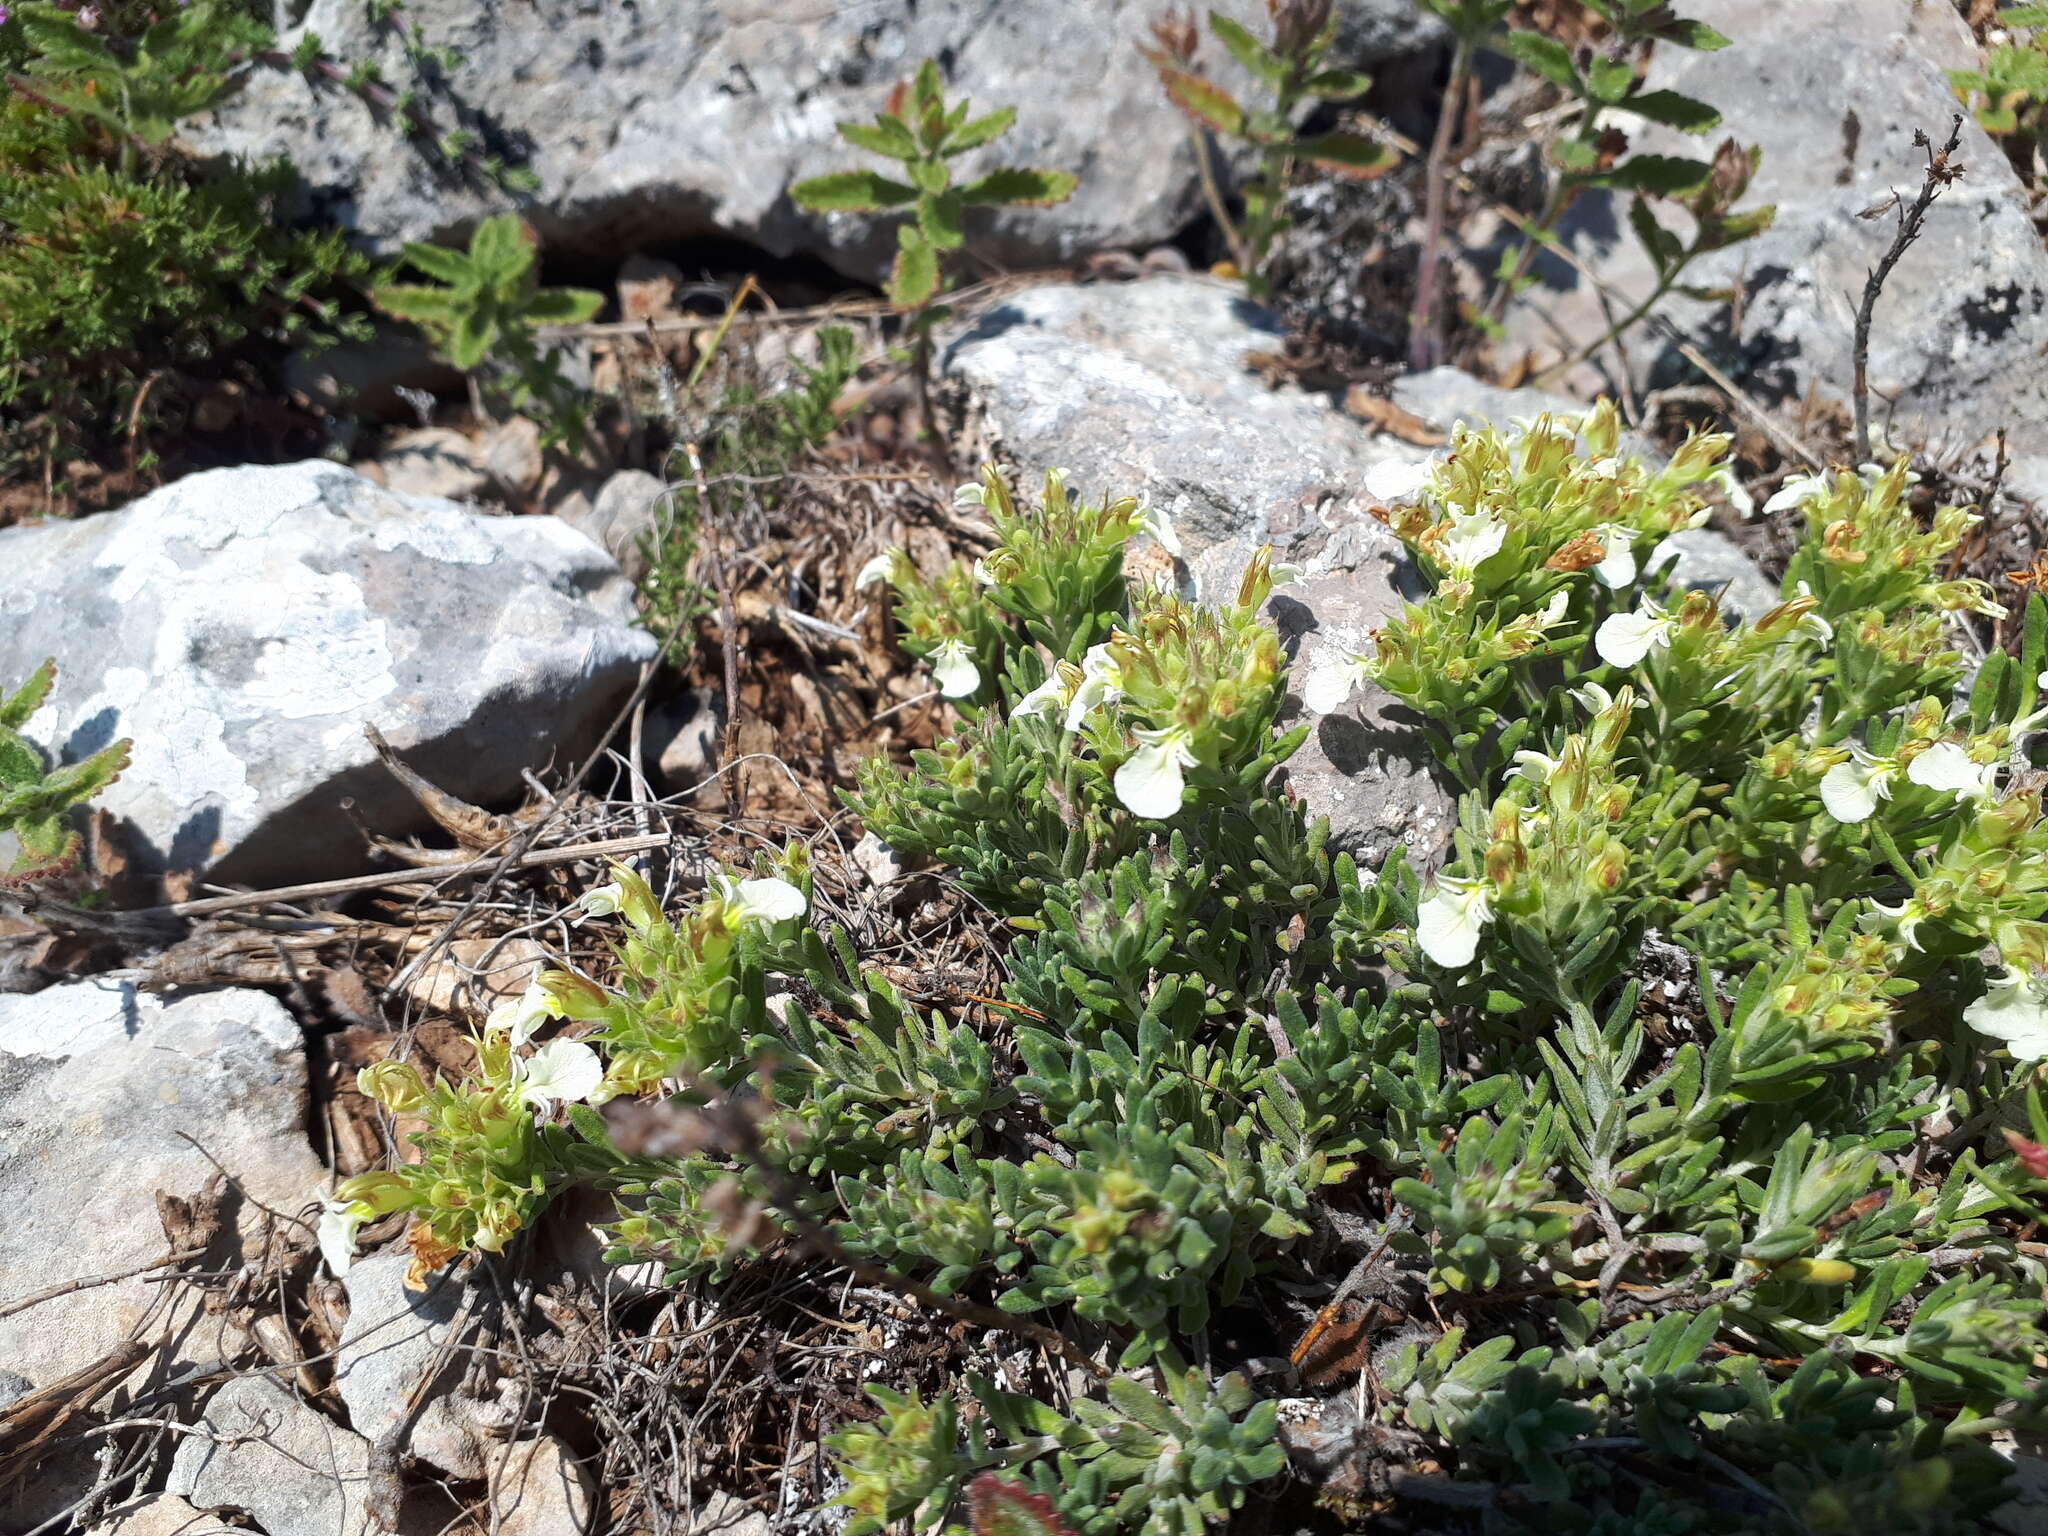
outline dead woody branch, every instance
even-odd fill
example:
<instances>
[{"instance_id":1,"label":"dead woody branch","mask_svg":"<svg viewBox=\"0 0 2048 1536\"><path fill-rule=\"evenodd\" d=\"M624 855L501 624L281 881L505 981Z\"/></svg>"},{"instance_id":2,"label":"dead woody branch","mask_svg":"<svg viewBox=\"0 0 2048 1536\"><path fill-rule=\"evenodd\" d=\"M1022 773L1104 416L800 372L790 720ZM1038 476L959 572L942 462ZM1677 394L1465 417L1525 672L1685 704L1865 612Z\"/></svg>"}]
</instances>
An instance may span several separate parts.
<instances>
[{"instance_id":1,"label":"dead woody branch","mask_svg":"<svg viewBox=\"0 0 2048 1536\"><path fill-rule=\"evenodd\" d=\"M1927 164L1922 189L1914 202L1900 209L1894 240L1875 268L1868 275L1856 319L1853 343L1855 446L1858 463L1870 460L1868 361L1869 339L1876 302L1888 277L1909 246L1918 238L1927 212L1937 197L1961 176L1965 168L1953 158L1960 145L1962 115L1956 115L1946 142L1937 152L1925 130L1915 130L1913 143L1927 152ZM1896 196L1888 202L1860 216L1874 217L1901 204Z\"/></svg>"}]
</instances>

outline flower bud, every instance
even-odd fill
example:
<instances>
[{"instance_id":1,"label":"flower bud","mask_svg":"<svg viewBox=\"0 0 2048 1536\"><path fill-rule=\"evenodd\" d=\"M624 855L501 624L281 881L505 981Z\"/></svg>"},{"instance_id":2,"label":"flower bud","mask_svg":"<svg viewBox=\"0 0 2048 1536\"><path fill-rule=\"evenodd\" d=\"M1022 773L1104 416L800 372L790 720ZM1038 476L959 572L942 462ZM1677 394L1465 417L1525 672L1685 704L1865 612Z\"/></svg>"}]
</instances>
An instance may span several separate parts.
<instances>
[{"instance_id":1,"label":"flower bud","mask_svg":"<svg viewBox=\"0 0 2048 1536\"><path fill-rule=\"evenodd\" d=\"M602 1017L610 1001L609 994L595 982L566 971L551 970L541 974L537 982L558 1016L580 1021L596 1020Z\"/></svg>"},{"instance_id":2,"label":"flower bud","mask_svg":"<svg viewBox=\"0 0 2048 1536\"><path fill-rule=\"evenodd\" d=\"M357 1076L357 1086L370 1098L395 1113L406 1113L420 1108L429 1098L428 1087L418 1070L408 1062L382 1061L361 1070Z\"/></svg>"}]
</instances>

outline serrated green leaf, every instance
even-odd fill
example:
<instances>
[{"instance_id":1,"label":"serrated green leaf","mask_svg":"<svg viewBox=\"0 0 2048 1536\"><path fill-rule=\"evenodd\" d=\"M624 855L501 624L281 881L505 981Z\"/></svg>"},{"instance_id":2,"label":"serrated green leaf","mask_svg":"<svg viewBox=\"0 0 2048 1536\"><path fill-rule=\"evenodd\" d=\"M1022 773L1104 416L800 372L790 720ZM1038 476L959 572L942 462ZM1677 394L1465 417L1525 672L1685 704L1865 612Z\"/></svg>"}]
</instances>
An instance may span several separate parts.
<instances>
[{"instance_id":1,"label":"serrated green leaf","mask_svg":"<svg viewBox=\"0 0 2048 1536\"><path fill-rule=\"evenodd\" d=\"M1503 51L1539 75L1555 84L1575 92L1582 88L1569 48L1561 42L1533 31L1513 31L1501 42Z\"/></svg>"},{"instance_id":2,"label":"serrated green leaf","mask_svg":"<svg viewBox=\"0 0 2048 1536\"><path fill-rule=\"evenodd\" d=\"M1286 76L1286 64L1238 22L1213 10L1208 15L1209 30L1222 42L1233 58L1251 74L1269 85L1278 85Z\"/></svg>"},{"instance_id":3,"label":"serrated green leaf","mask_svg":"<svg viewBox=\"0 0 2048 1536\"><path fill-rule=\"evenodd\" d=\"M926 305L938 289L937 250L916 226L906 225L899 230L899 249L890 277L889 296L892 304L901 310L914 310Z\"/></svg>"},{"instance_id":4,"label":"serrated green leaf","mask_svg":"<svg viewBox=\"0 0 2048 1536\"><path fill-rule=\"evenodd\" d=\"M1227 90L1200 74L1176 66L1161 64L1157 69L1168 98L1179 108L1197 121L1223 134L1241 137L1247 131L1248 121L1244 110Z\"/></svg>"},{"instance_id":5,"label":"serrated green leaf","mask_svg":"<svg viewBox=\"0 0 2048 1536\"><path fill-rule=\"evenodd\" d=\"M854 146L888 158L907 161L915 158L918 153L917 144L907 125L897 118L884 114L878 116L874 123L841 122L836 125L838 133Z\"/></svg>"},{"instance_id":6,"label":"serrated green leaf","mask_svg":"<svg viewBox=\"0 0 2048 1536\"><path fill-rule=\"evenodd\" d=\"M1398 156L1390 147L1359 134L1341 131L1333 131L1291 142L1282 148L1290 156L1355 179L1372 179L1384 174L1398 164Z\"/></svg>"},{"instance_id":7,"label":"serrated green leaf","mask_svg":"<svg viewBox=\"0 0 2048 1536\"><path fill-rule=\"evenodd\" d=\"M790 195L799 206L812 211L838 211L865 212L906 206L916 201L917 193L914 188L871 171L850 170L827 174L796 183L790 189Z\"/></svg>"},{"instance_id":8,"label":"serrated green leaf","mask_svg":"<svg viewBox=\"0 0 2048 1536\"><path fill-rule=\"evenodd\" d=\"M1013 205L1050 206L1066 201L1078 186L1078 177L1068 172L1027 167L1007 167L992 172L960 188L959 195L965 204L971 206Z\"/></svg>"},{"instance_id":9,"label":"serrated green leaf","mask_svg":"<svg viewBox=\"0 0 2048 1536\"><path fill-rule=\"evenodd\" d=\"M941 149L943 155L951 157L989 143L1007 131L1016 120L1017 113L1015 107L1005 107L980 117L963 123L948 134Z\"/></svg>"},{"instance_id":10,"label":"serrated green leaf","mask_svg":"<svg viewBox=\"0 0 2048 1536\"><path fill-rule=\"evenodd\" d=\"M1721 114L1709 105L1678 92L1669 90L1653 90L1628 96L1619 102L1620 107L1646 119L1694 135L1710 132L1721 123Z\"/></svg>"}]
</instances>

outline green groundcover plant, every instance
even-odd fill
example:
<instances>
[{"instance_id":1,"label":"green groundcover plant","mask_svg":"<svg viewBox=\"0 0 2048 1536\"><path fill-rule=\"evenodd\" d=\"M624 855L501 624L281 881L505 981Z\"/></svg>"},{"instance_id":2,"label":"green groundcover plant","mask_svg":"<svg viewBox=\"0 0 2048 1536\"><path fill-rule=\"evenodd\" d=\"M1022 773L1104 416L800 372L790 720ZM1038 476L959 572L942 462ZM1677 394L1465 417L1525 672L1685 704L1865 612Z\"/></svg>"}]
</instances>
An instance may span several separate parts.
<instances>
[{"instance_id":1,"label":"green groundcover plant","mask_svg":"<svg viewBox=\"0 0 2048 1536\"><path fill-rule=\"evenodd\" d=\"M870 762L851 804L895 848L931 859L1011 930L1000 1009L987 1018L919 1008L809 914L807 855L799 846L672 912L627 868L581 903L618 926L608 980L554 970L484 1026L478 1078L437 1084L398 1064L365 1074L374 1097L425 1119L416 1162L341 1185L322 1225L330 1263L345 1266L362 1221L409 1210L416 1268L506 1245L559 1189L582 1180L617 1193L612 1256L707 1280L807 1251L1014 1325L1082 1369L1055 1401L976 1376L933 1394L874 1388L874 1417L833 1435L850 1529L1195 1533L1275 1486L1289 1460L1276 1396L1314 1394L1232 1356L1223 1308L1299 1330L1350 1271L1408 1286L1407 1328L1338 1394L1365 1414L1360 1455L1432 1465L1476 1530L1603 1532L1973 1532L2004 1494L1996 1433L2039 1421L2043 1264L2025 1225L2048 1187L2037 1065L2048 1053L2048 836L2034 768L2048 608L2029 600L2022 653L1964 666L1952 619L1994 607L1982 586L1943 575L1973 512L1912 513L1905 465L1830 472L1788 485L1771 507L1805 529L1775 608L1742 619L1656 575L1658 543L1701 519L1728 440L1696 434L1661 468L1622 456L1615 412L1473 433L1386 511L1428 594L1302 687L1311 707L1342 711L1363 679L1400 698L1463 800L1444 869L1358 868L1274 781L1308 726L1279 731L1288 662L1262 608L1284 572L1262 552L1217 604L1124 579L1126 541L1172 530L1135 501L1078 498L1056 473L1030 502L992 471L962 493L998 535L990 555L933 579L891 553L867 574L894 586L903 640L960 708L961 728L905 764ZM661 1162L616 1152L595 1106L617 1095L669 1095L701 1112L702 1150Z\"/></svg>"}]
</instances>

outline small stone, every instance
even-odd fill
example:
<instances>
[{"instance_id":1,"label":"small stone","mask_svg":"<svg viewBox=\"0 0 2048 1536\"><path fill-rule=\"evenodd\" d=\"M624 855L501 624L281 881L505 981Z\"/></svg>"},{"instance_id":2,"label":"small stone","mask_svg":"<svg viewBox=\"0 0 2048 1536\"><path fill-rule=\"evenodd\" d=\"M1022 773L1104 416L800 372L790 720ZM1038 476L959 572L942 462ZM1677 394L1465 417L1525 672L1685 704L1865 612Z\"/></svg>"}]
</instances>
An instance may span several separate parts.
<instances>
[{"instance_id":1,"label":"small stone","mask_svg":"<svg viewBox=\"0 0 2048 1536\"><path fill-rule=\"evenodd\" d=\"M648 561L642 544L657 533L665 507L666 487L661 478L640 469L625 469L608 477L593 498L574 493L551 505L550 511L609 553L629 579L638 582L645 574Z\"/></svg>"},{"instance_id":2,"label":"small stone","mask_svg":"<svg viewBox=\"0 0 2048 1536\"><path fill-rule=\"evenodd\" d=\"M742 1500L724 1491L714 1491L699 1499L689 1527L691 1536L771 1536L772 1529L769 1518Z\"/></svg>"},{"instance_id":3,"label":"small stone","mask_svg":"<svg viewBox=\"0 0 2048 1536\"><path fill-rule=\"evenodd\" d=\"M0 1210L0 1302L72 1280L136 1269L166 1255L166 1239L153 1197L157 1189L186 1199L202 1191L218 1161L249 1198L239 1204L243 1235L256 1242L263 1217L253 1202L294 1211L323 1177L305 1133L307 1083L302 1032L274 996L246 988L168 996L92 979L0 998ZM60 1296L0 1319L0 1361L39 1387L102 1360L138 1327L144 1340L172 1339L169 1366L221 1348L213 1329L191 1329L196 1297L141 1276ZM235 1235L223 1234L210 1257L231 1264L241 1262ZM51 1241L58 1233L89 1233L90 1241Z\"/></svg>"},{"instance_id":4,"label":"small stone","mask_svg":"<svg viewBox=\"0 0 2048 1536\"><path fill-rule=\"evenodd\" d=\"M171 1494L159 1494L112 1509L102 1523L94 1527L92 1536L207 1536L229 1529L196 1508L184 1498Z\"/></svg>"},{"instance_id":5,"label":"small stone","mask_svg":"<svg viewBox=\"0 0 2048 1536\"><path fill-rule=\"evenodd\" d=\"M886 888L902 878L903 871L902 859L886 842L870 831L863 834L850 851L850 858L876 888Z\"/></svg>"},{"instance_id":6,"label":"small stone","mask_svg":"<svg viewBox=\"0 0 2048 1536\"><path fill-rule=\"evenodd\" d=\"M487 1013L495 1004L517 998L549 962L548 953L538 942L520 935L507 938L454 940L444 946L434 960L408 983L407 992L426 1009L449 1014Z\"/></svg>"},{"instance_id":7,"label":"small stone","mask_svg":"<svg viewBox=\"0 0 2048 1536\"><path fill-rule=\"evenodd\" d=\"M373 1444L406 1416L421 1379L439 1366L464 1290L446 1277L429 1281L426 1291L409 1291L403 1282L410 1261L401 1253L364 1258L351 1265L343 1281L349 1297L349 1314L336 1352L334 1382L354 1429ZM407 1449L413 1456L461 1479L483 1476L485 1450L464 1418L454 1387L462 1372L452 1368L437 1383L409 1435Z\"/></svg>"},{"instance_id":8,"label":"small stone","mask_svg":"<svg viewBox=\"0 0 2048 1536\"><path fill-rule=\"evenodd\" d=\"M654 758L663 786L672 792L701 784L715 772L720 757L724 710L719 692L706 687L690 687L652 712L647 722L646 751Z\"/></svg>"},{"instance_id":9,"label":"small stone","mask_svg":"<svg viewBox=\"0 0 2048 1536\"><path fill-rule=\"evenodd\" d=\"M319 1413L270 1375L252 1375L230 1381L207 1402L197 1433L179 1440L166 1490L202 1510L233 1509L247 1512L265 1532L317 1533L321 1536L369 1536L376 1529L368 1508L370 1442Z\"/></svg>"},{"instance_id":10,"label":"small stone","mask_svg":"<svg viewBox=\"0 0 2048 1536\"><path fill-rule=\"evenodd\" d=\"M473 500L491 484L478 445L464 434L447 428L427 427L398 432L392 436L377 462L383 486L402 494L443 498L456 501Z\"/></svg>"},{"instance_id":11,"label":"small stone","mask_svg":"<svg viewBox=\"0 0 2048 1536\"><path fill-rule=\"evenodd\" d=\"M491 1529L499 1536L558 1536L587 1529L596 1497L595 1481L586 1467L549 1436L493 1452L490 1471Z\"/></svg>"},{"instance_id":12,"label":"small stone","mask_svg":"<svg viewBox=\"0 0 2048 1536\"><path fill-rule=\"evenodd\" d=\"M634 323L671 318L676 314L676 294L686 279L682 269L671 261L636 253L623 261L616 278L616 294L621 321Z\"/></svg>"},{"instance_id":13,"label":"small stone","mask_svg":"<svg viewBox=\"0 0 2048 1536\"><path fill-rule=\"evenodd\" d=\"M537 423L523 416L515 416L501 423L488 434L484 442L484 466L491 479L508 492L517 495L530 493L540 486L546 465L541 443L541 430Z\"/></svg>"}]
</instances>

